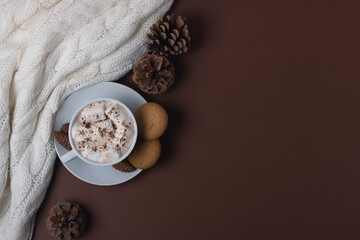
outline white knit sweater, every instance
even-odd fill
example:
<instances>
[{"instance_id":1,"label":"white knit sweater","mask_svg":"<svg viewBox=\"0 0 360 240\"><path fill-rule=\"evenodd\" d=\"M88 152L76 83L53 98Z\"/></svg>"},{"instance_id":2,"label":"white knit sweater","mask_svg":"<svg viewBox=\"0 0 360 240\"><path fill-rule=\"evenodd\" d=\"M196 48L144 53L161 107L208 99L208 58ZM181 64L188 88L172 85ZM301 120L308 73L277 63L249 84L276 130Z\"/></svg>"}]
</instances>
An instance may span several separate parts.
<instances>
[{"instance_id":1,"label":"white knit sweater","mask_svg":"<svg viewBox=\"0 0 360 240\"><path fill-rule=\"evenodd\" d=\"M4 0L0 0L0 240L31 240L36 212L43 199L50 180L55 158L54 146L51 135L55 115L61 104L69 94L80 88L93 83L118 79L131 69L136 62L146 51L146 35L151 25L159 19L170 7L174 0Z\"/></svg>"}]
</instances>

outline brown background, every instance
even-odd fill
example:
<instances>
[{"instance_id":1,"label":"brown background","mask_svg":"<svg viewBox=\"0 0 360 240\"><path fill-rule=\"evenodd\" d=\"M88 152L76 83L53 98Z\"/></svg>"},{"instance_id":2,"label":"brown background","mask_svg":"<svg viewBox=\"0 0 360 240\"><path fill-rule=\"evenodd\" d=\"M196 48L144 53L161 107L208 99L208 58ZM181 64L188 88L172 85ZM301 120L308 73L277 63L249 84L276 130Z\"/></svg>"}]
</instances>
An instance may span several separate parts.
<instances>
[{"instance_id":1,"label":"brown background","mask_svg":"<svg viewBox=\"0 0 360 240\"><path fill-rule=\"evenodd\" d=\"M159 96L142 95L149 101L155 101L163 105L169 112L171 126L161 140L165 149L158 165L126 183L110 187L98 187L83 182L74 177L57 161L48 193L38 213L34 240L49 239L45 226L45 221L49 208L60 200L75 201L84 206L90 215L90 226L82 239L94 240L131 239L244 239L248 240L263 239L286 240L290 239L343 240L360 239L360 113L359 109L360 73L360 1L221 0L182 0L174 3L173 12L187 17L193 39L191 53L174 59L177 71L175 86L166 94ZM129 74L125 79L119 81L136 89Z\"/></svg>"}]
</instances>

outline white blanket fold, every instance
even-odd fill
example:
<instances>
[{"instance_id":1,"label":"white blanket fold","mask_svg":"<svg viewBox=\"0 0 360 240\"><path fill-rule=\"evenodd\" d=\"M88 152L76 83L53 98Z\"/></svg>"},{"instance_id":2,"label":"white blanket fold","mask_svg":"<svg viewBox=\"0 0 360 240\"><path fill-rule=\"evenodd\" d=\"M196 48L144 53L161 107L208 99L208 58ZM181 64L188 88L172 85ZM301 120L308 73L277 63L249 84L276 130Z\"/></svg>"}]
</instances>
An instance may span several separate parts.
<instances>
[{"instance_id":1,"label":"white blanket fold","mask_svg":"<svg viewBox=\"0 0 360 240\"><path fill-rule=\"evenodd\" d=\"M22 0L0 0L0 240L31 240L35 214L43 199L50 180L55 158L54 144L52 140L52 130L55 115L61 104L69 94L80 88L93 83L118 79L130 70L136 62L146 51L146 34L151 26L170 8L173 0Z\"/></svg>"}]
</instances>

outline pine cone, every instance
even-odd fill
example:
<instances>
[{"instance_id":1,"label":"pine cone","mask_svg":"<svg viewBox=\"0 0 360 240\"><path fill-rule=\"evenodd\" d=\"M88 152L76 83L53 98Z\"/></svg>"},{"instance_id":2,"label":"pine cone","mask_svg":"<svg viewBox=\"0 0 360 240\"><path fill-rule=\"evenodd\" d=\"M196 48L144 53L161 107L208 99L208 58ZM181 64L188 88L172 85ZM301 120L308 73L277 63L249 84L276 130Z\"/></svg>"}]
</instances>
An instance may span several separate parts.
<instances>
[{"instance_id":1,"label":"pine cone","mask_svg":"<svg viewBox=\"0 0 360 240\"><path fill-rule=\"evenodd\" d=\"M48 218L46 219L46 223L49 234L56 239L69 240L77 238L80 236L85 228L85 216L78 204L64 201L61 201L50 209Z\"/></svg>"},{"instance_id":2,"label":"pine cone","mask_svg":"<svg viewBox=\"0 0 360 240\"><path fill-rule=\"evenodd\" d=\"M174 73L175 69L173 65L166 57L155 55L151 55L147 54L140 58L140 59L133 69L134 73L132 78L134 82L138 84L138 85L141 90L150 94L160 94L165 92L174 82Z\"/></svg>"},{"instance_id":3,"label":"pine cone","mask_svg":"<svg viewBox=\"0 0 360 240\"><path fill-rule=\"evenodd\" d=\"M124 160L114 165L112 165L113 168L122 172L129 173L127 172L132 172L136 170L136 168L132 165L131 164L127 159Z\"/></svg>"},{"instance_id":4,"label":"pine cone","mask_svg":"<svg viewBox=\"0 0 360 240\"><path fill-rule=\"evenodd\" d=\"M72 148L69 141L68 134L61 132L55 131L55 137L57 141L58 141L60 145L64 147L66 149L70 151L72 150Z\"/></svg>"},{"instance_id":5,"label":"pine cone","mask_svg":"<svg viewBox=\"0 0 360 240\"><path fill-rule=\"evenodd\" d=\"M148 35L149 40L150 38L149 49L149 53L153 53L166 56L173 55L179 55L183 53L187 53L189 49L191 39L189 35L188 26L185 21L186 19L180 16L176 16L172 14L160 19L157 23L153 24Z\"/></svg>"},{"instance_id":6,"label":"pine cone","mask_svg":"<svg viewBox=\"0 0 360 240\"><path fill-rule=\"evenodd\" d=\"M62 132L66 134L68 134L69 128L69 123L65 123L67 124L63 124L60 130Z\"/></svg>"}]
</instances>

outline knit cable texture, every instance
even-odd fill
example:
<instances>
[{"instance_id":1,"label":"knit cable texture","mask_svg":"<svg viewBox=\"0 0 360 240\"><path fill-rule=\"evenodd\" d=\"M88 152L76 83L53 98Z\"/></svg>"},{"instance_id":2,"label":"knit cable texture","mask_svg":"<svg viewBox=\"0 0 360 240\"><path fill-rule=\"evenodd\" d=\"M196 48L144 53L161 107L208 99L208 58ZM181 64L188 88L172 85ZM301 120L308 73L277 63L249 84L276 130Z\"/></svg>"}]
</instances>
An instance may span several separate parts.
<instances>
[{"instance_id":1,"label":"knit cable texture","mask_svg":"<svg viewBox=\"0 0 360 240\"><path fill-rule=\"evenodd\" d=\"M136 62L147 50L145 45L146 35L151 25L164 15L174 0L0 0L0 240L31 240L35 214L43 199L50 181L56 155L52 135L54 117L62 102L75 90L94 83L118 79L130 70Z\"/></svg>"}]
</instances>

